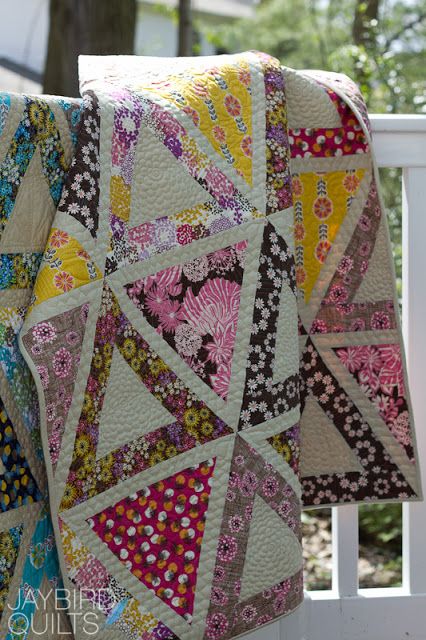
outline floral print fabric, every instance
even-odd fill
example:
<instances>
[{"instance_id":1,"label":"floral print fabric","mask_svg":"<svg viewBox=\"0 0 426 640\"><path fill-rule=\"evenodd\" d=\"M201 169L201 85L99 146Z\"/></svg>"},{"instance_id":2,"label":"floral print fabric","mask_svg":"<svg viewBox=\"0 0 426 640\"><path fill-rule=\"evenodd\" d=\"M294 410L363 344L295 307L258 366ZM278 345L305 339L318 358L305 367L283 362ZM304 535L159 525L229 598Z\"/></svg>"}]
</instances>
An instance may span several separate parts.
<instances>
[{"instance_id":1,"label":"floral print fabric","mask_svg":"<svg viewBox=\"0 0 426 640\"><path fill-rule=\"evenodd\" d=\"M46 405L46 414L48 422L48 432L49 452L53 470L55 470L60 451L65 422L72 400L77 369L80 359L81 349L88 312L88 305L86 304L49 321L36 324L32 331L32 341L28 346L32 354L42 386Z\"/></svg>"},{"instance_id":2,"label":"floral print fabric","mask_svg":"<svg viewBox=\"0 0 426 640\"><path fill-rule=\"evenodd\" d=\"M39 408L36 388L32 375L21 354L18 338L30 300L55 210L58 204L71 159L73 142L79 125L80 101L0 94L0 382L0 628L0 636L8 640L27 639L34 618L41 607L40 589L45 579L52 588L62 587L58 557L48 505L46 472L43 465ZM59 620L64 630L69 628L65 612L59 612ZM47 607L52 605L52 598L46 596ZM24 603L25 597L28 593L34 596ZM42 619L40 628L46 627Z\"/></svg>"},{"instance_id":3,"label":"floral print fabric","mask_svg":"<svg viewBox=\"0 0 426 640\"><path fill-rule=\"evenodd\" d=\"M382 344L373 346L358 346L336 349L337 356L348 370L356 379L364 393L370 398L374 405L396 439L404 448L411 461L413 461L413 451L407 405L405 397L405 385L402 366L401 354L399 345Z\"/></svg>"},{"instance_id":4,"label":"floral print fabric","mask_svg":"<svg viewBox=\"0 0 426 640\"><path fill-rule=\"evenodd\" d=\"M300 157L329 157L355 154L368 152L369 148L365 133L349 105L343 100L331 89L324 87L340 116L342 126L334 128L306 128L289 130L289 140L291 147L291 154L293 158Z\"/></svg>"},{"instance_id":5,"label":"floral print fabric","mask_svg":"<svg viewBox=\"0 0 426 640\"><path fill-rule=\"evenodd\" d=\"M211 602L206 623L206 638L216 640L227 638L250 629L253 624L259 626L271 621L280 613L292 608L292 601L297 602L302 586L302 570L296 572L289 578L263 591L259 596L245 599L240 598L242 582L238 566L243 563L252 524L254 498L259 495L289 527L295 536L300 539L300 509L298 500L290 486L286 484L272 466L265 462L260 455L237 436L235 444L229 481L217 550L217 559L214 571Z\"/></svg>"},{"instance_id":6,"label":"floral print fabric","mask_svg":"<svg viewBox=\"0 0 426 640\"><path fill-rule=\"evenodd\" d=\"M364 174L362 170L327 173L313 173L293 174L293 195L295 212L296 272L298 287L305 300L309 301L310 296L341 226L348 213L360 186Z\"/></svg>"},{"instance_id":7,"label":"floral print fabric","mask_svg":"<svg viewBox=\"0 0 426 640\"><path fill-rule=\"evenodd\" d=\"M5 282L12 291L34 280L35 261L41 260L21 341L41 399L44 454L53 493L53 523L68 584L81 594L90 591L89 602L108 635L120 634L132 640L226 640L261 627L293 611L303 599L300 515L302 507L377 500L412 500L421 497L413 429L383 214L374 181L370 135L362 100L353 84L336 76L307 72L287 91L288 71L266 54L251 52L224 57L142 61L136 57L81 58L83 103L80 112L66 99L59 107L76 147L61 194L56 194L58 210L45 246L16 261L12 247L4 252ZM18 306L4 315L4 370L18 389L16 340L25 314ZM51 539L47 534L30 545L32 563L41 567ZM346 453L343 461L324 445L325 424ZM28 425L36 412L28 399L19 405ZM0 125L7 128L8 101L0 107ZM74 630L74 640L89 640L80 627Z\"/></svg>"},{"instance_id":8,"label":"floral print fabric","mask_svg":"<svg viewBox=\"0 0 426 640\"><path fill-rule=\"evenodd\" d=\"M384 447L349 396L329 370L318 352L309 339L303 354L301 374L303 382L303 401L308 396L314 398L332 419L340 433L356 455L361 466L362 471L333 474L325 474L315 477L302 477L302 483L306 503L317 505L337 502L342 495L344 501L353 502L357 500L368 499L371 495L386 498L410 498L413 494L413 490L395 463L386 452Z\"/></svg>"},{"instance_id":9,"label":"floral print fabric","mask_svg":"<svg viewBox=\"0 0 426 640\"><path fill-rule=\"evenodd\" d=\"M33 303L38 304L54 296L61 295L99 278L101 273L90 257L77 240L64 231L53 228L50 234L33 294Z\"/></svg>"},{"instance_id":10,"label":"floral print fabric","mask_svg":"<svg viewBox=\"0 0 426 640\"><path fill-rule=\"evenodd\" d=\"M186 69L184 74L171 75L161 81L146 86L147 91L156 93L184 112L209 141L215 151L224 157L248 183L252 184L252 107L250 97L251 69L242 55L238 65L228 64L208 67L201 71L197 69Z\"/></svg>"},{"instance_id":11,"label":"floral print fabric","mask_svg":"<svg viewBox=\"0 0 426 640\"><path fill-rule=\"evenodd\" d=\"M103 308L96 327L95 346L81 414L77 429L72 463L70 467L67 484L62 500L63 510L87 500L91 496L114 486L125 478L129 479L144 470L192 448L198 443L204 443L231 433L230 427L187 387L135 329L121 309L115 296L106 287L103 297ZM113 352L116 348L126 363L134 372L145 387L152 393L158 394L158 399L176 420L171 423L136 439L100 458L96 456L99 439L99 425L110 374ZM31 333L38 331L36 326Z\"/></svg>"},{"instance_id":12,"label":"floral print fabric","mask_svg":"<svg viewBox=\"0 0 426 640\"><path fill-rule=\"evenodd\" d=\"M2 232L12 214L15 204L18 191L31 160L37 148L40 150L43 173L48 181L50 194L55 204L59 202L66 173L67 165L54 114L47 103L36 98L29 98L25 97L23 114L12 140L4 162L0 168L0 233Z\"/></svg>"},{"instance_id":13,"label":"floral print fabric","mask_svg":"<svg viewBox=\"0 0 426 640\"><path fill-rule=\"evenodd\" d=\"M13 575L21 540L23 529L22 525L0 533L0 551L1 557L0 580L0 616L3 612L6 603L11 580Z\"/></svg>"},{"instance_id":14,"label":"floral print fabric","mask_svg":"<svg viewBox=\"0 0 426 640\"><path fill-rule=\"evenodd\" d=\"M226 400L231 372L231 364L239 314L240 294L244 265L244 259L247 242L240 243L194 259L184 264L169 268L143 280L139 280L126 287L129 296L142 311L147 319L197 374L222 398Z\"/></svg>"}]
</instances>

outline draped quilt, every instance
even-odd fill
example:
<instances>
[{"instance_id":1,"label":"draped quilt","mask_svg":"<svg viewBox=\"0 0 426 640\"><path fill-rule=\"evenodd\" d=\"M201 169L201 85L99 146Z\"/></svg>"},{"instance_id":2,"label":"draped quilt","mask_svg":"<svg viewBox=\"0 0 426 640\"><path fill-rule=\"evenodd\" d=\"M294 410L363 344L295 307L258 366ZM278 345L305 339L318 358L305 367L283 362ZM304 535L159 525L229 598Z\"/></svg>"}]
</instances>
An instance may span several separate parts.
<instances>
[{"instance_id":1,"label":"draped quilt","mask_svg":"<svg viewBox=\"0 0 426 640\"><path fill-rule=\"evenodd\" d=\"M37 592L45 576L55 588L62 586L54 543L55 532L69 621L75 640L90 638L140 640L227 640L293 612L303 601L300 508L376 500L419 500L421 492L386 218L378 191L367 111L356 86L344 75L290 70L266 54L251 52L232 56L170 60L132 57L80 58L82 101L3 96L0 109L1 294L0 298L2 502L0 593L1 628L17 634L38 608L25 602L11 617L4 609L15 600L21 583ZM28 306L19 345L36 382L37 393L16 342ZM24 563L49 567L26 578ZM46 471L52 519L46 503ZM18 637L31 638L26 628Z\"/></svg>"},{"instance_id":2,"label":"draped quilt","mask_svg":"<svg viewBox=\"0 0 426 640\"><path fill-rule=\"evenodd\" d=\"M19 350L18 337L31 297L31 293L73 153L80 112L80 101L0 94L0 637L9 640L22 639L28 620L34 619L34 629L43 630L45 611L55 611L55 590L62 587L58 558L48 504L46 471L44 467L36 389L30 372ZM58 623L64 632L71 630L64 612L58 610ZM45 601L43 608L36 606L36 599L29 595L30 588Z\"/></svg>"}]
</instances>

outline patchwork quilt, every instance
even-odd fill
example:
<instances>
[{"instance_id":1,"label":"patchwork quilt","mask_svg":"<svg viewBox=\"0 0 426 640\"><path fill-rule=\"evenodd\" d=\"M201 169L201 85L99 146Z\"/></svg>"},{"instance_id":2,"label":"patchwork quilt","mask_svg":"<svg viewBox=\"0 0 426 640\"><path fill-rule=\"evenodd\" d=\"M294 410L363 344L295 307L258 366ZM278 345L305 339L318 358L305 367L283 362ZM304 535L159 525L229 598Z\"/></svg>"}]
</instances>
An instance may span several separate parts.
<instances>
[{"instance_id":1,"label":"patchwork quilt","mask_svg":"<svg viewBox=\"0 0 426 640\"><path fill-rule=\"evenodd\" d=\"M31 622L34 630L42 631L45 625L44 614L47 610L55 611L55 592L62 587L58 558L47 498L47 478L43 461L37 393L31 374L19 350L18 337L30 300L34 283L73 153L80 112L80 103L57 98L25 97L0 93L0 637L9 640L29 637ZM63 631L71 630L64 611L58 610L54 616Z\"/></svg>"},{"instance_id":2,"label":"patchwork quilt","mask_svg":"<svg viewBox=\"0 0 426 640\"><path fill-rule=\"evenodd\" d=\"M20 584L36 592L43 579L61 588L54 542L56 538L69 624L75 639L130 640L228 640L293 612L303 601L300 509L365 501L398 501L422 498L386 218L378 190L367 111L357 88L347 77L329 73L293 71L258 51L229 56L169 60L132 57L80 57L82 102L3 97L0 106L1 273L2 365L0 427L6 501L0 543L8 552L1 568L2 606L15 599ZM18 631L38 608L28 613L26 600L12 620ZM31 582L21 570L27 560L45 567ZM0 624L6 630L11 616L3 612ZM51 520L46 502L46 472L49 487ZM34 376L36 391L23 358ZM31 639L29 629L18 637Z\"/></svg>"}]
</instances>

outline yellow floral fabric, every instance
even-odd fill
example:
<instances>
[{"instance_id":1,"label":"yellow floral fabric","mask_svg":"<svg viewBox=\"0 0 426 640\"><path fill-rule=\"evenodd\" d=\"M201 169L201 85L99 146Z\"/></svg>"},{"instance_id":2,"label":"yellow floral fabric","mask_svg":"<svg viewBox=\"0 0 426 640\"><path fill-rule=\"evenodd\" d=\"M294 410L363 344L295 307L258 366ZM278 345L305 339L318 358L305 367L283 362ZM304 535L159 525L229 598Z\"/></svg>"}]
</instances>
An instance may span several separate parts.
<instances>
[{"instance_id":1,"label":"yellow floral fabric","mask_svg":"<svg viewBox=\"0 0 426 640\"><path fill-rule=\"evenodd\" d=\"M357 193L365 172L364 168L355 170L339 171L328 173L306 173L293 175L293 189L295 216L296 272L298 286L306 302L308 302L323 265L352 202Z\"/></svg>"},{"instance_id":2,"label":"yellow floral fabric","mask_svg":"<svg viewBox=\"0 0 426 640\"><path fill-rule=\"evenodd\" d=\"M56 228L52 228L44 255L42 265L34 288L33 299L33 304L38 305L44 301L62 294L101 278L101 272L81 244L67 232Z\"/></svg>"},{"instance_id":3,"label":"yellow floral fabric","mask_svg":"<svg viewBox=\"0 0 426 640\"><path fill-rule=\"evenodd\" d=\"M233 164L236 170L251 187L252 183L252 113L251 98L249 90L252 82L250 68L246 60L241 59L238 64L222 64L217 67L209 67L205 69L187 69L185 73L169 76L166 80L139 87L160 96L188 115L218 153Z\"/></svg>"}]
</instances>

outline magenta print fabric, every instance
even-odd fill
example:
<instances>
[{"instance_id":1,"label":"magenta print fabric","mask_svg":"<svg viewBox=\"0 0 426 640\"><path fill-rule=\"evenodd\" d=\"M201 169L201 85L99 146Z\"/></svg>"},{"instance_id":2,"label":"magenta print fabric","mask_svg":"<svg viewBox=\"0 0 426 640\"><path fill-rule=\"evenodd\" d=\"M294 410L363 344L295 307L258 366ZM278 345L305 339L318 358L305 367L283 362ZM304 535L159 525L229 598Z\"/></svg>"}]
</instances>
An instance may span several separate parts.
<instances>
[{"instance_id":1,"label":"magenta print fabric","mask_svg":"<svg viewBox=\"0 0 426 640\"><path fill-rule=\"evenodd\" d=\"M161 598L170 600L170 605L175 612L184 617L186 621L191 622L194 605L195 588L201 547L203 538L205 517L207 511L215 460L211 459L193 468L188 468L119 502L90 519L89 524L100 538L132 573ZM151 547L153 543L161 548L159 559ZM167 562L173 557L173 562Z\"/></svg>"}]
</instances>

